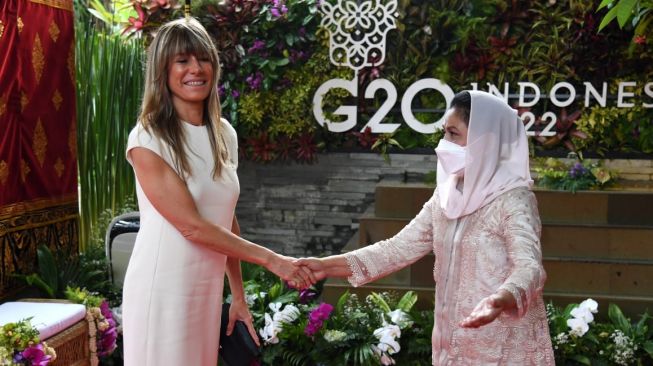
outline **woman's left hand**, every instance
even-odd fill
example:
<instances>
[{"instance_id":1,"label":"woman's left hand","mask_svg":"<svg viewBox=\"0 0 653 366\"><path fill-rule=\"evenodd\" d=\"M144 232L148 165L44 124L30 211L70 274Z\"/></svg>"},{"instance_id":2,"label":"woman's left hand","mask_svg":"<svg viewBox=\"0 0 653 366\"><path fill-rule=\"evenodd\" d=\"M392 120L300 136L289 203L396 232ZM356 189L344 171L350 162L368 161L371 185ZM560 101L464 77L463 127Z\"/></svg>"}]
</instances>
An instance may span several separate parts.
<instances>
[{"instance_id":1,"label":"woman's left hand","mask_svg":"<svg viewBox=\"0 0 653 366\"><path fill-rule=\"evenodd\" d=\"M499 316L504 309L504 302L500 295L496 294L493 294L481 300L473 310L470 315L460 322L460 327L471 328L477 328L492 322Z\"/></svg>"},{"instance_id":2,"label":"woman's left hand","mask_svg":"<svg viewBox=\"0 0 653 366\"><path fill-rule=\"evenodd\" d=\"M231 335L235 326L237 320L243 321L247 328L252 338L256 344L260 347L260 342L253 325L253 320L252 316L249 311L247 304L244 300L240 300L234 299L231 304L229 312L229 321L226 334Z\"/></svg>"}]
</instances>

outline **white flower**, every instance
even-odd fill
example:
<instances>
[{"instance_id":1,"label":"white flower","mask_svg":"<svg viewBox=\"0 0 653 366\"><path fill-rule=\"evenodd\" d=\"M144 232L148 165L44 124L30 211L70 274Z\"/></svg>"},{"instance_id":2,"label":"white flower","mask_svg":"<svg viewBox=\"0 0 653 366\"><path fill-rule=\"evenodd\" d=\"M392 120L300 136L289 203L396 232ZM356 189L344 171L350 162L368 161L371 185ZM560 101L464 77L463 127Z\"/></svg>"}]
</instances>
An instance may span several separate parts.
<instances>
[{"instance_id":1,"label":"white flower","mask_svg":"<svg viewBox=\"0 0 653 366\"><path fill-rule=\"evenodd\" d=\"M412 321L407 313L400 309L397 309L393 311L388 313L389 316L391 321L402 329L404 329L409 326L412 325Z\"/></svg>"},{"instance_id":2,"label":"white flower","mask_svg":"<svg viewBox=\"0 0 653 366\"><path fill-rule=\"evenodd\" d=\"M265 324L264 328L260 329L259 333L266 344L275 344L279 342L277 335L281 330L281 324L273 320L271 316L267 313L265 313Z\"/></svg>"},{"instance_id":3,"label":"white flower","mask_svg":"<svg viewBox=\"0 0 653 366\"><path fill-rule=\"evenodd\" d=\"M581 319L576 318L572 318L567 320L567 324L571 329L570 334L572 334L581 337L589 330L589 327L587 323Z\"/></svg>"},{"instance_id":4,"label":"white flower","mask_svg":"<svg viewBox=\"0 0 653 366\"><path fill-rule=\"evenodd\" d=\"M427 25L422 28L423 32L430 36L431 34L432 36L432 28L429 26Z\"/></svg>"},{"instance_id":5,"label":"white flower","mask_svg":"<svg viewBox=\"0 0 653 366\"><path fill-rule=\"evenodd\" d=\"M400 328L396 325L392 324L387 324L382 327L375 330L373 333L378 339L380 339L385 336L389 336L393 338L398 338L401 336L401 332Z\"/></svg>"},{"instance_id":6,"label":"white flower","mask_svg":"<svg viewBox=\"0 0 653 366\"><path fill-rule=\"evenodd\" d=\"M568 342L569 338L567 334L563 332L561 333L560 333L553 338L554 343L558 344L559 345L565 344Z\"/></svg>"},{"instance_id":7,"label":"white flower","mask_svg":"<svg viewBox=\"0 0 653 366\"><path fill-rule=\"evenodd\" d=\"M590 298L587 299L580 303L579 307L582 308L589 310L592 313L597 313L598 311L598 303L594 300Z\"/></svg>"},{"instance_id":8,"label":"white flower","mask_svg":"<svg viewBox=\"0 0 653 366\"><path fill-rule=\"evenodd\" d=\"M269 308L275 313L279 312L282 306L282 303L276 302L269 304Z\"/></svg>"},{"instance_id":9,"label":"white flower","mask_svg":"<svg viewBox=\"0 0 653 366\"><path fill-rule=\"evenodd\" d=\"M284 323L291 323L299 317L300 313L299 309L295 306L291 304L287 304L282 311L279 311L274 314L273 319L276 321Z\"/></svg>"},{"instance_id":10,"label":"white flower","mask_svg":"<svg viewBox=\"0 0 653 366\"><path fill-rule=\"evenodd\" d=\"M258 297L257 294L249 294L245 296L245 300L248 307L251 307L255 302Z\"/></svg>"},{"instance_id":11,"label":"white flower","mask_svg":"<svg viewBox=\"0 0 653 366\"><path fill-rule=\"evenodd\" d=\"M401 334L400 328L396 325L392 324L385 324L383 327L376 329L373 333L376 338L379 339L379 344L376 346L384 353L393 354L400 351L400 347L399 343L394 338L400 338Z\"/></svg>"},{"instance_id":12,"label":"white flower","mask_svg":"<svg viewBox=\"0 0 653 366\"><path fill-rule=\"evenodd\" d=\"M580 319L584 322L589 324L590 323L594 320L592 313L588 308L580 307L580 306L573 309L570 314L576 319Z\"/></svg>"},{"instance_id":13,"label":"white flower","mask_svg":"<svg viewBox=\"0 0 653 366\"><path fill-rule=\"evenodd\" d=\"M379 344L376 346L383 351L389 354L393 354L399 352L401 349L400 344L394 339L396 338L386 335L385 335L379 339Z\"/></svg>"},{"instance_id":14,"label":"white flower","mask_svg":"<svg viewBox=\"0 0 653 366\"><path fill-rule=\"evenodd\" d=\"M337 342L345 338L347 335L345 332L337 330L326 330L324 334L324 338L327 342L331 343L333 342Z\"/></svg>"},{"instance_id":15,"label":"white flower","mask_svg":"<svg viewBox=\"0 0 653 366\"><path fill-rule=\"evenodd\" d=\"M273 312L273 316L265 312L265 324L264 328L260 329L259 332L266 344L275 344L279 342L278 333L282 331L284 323L291 323L299 317L300 313L299 309L295 306L291 304L286 305L284 309L281 311L282 303L270 303L269 306Z\"/></svg>"}]
</instances>

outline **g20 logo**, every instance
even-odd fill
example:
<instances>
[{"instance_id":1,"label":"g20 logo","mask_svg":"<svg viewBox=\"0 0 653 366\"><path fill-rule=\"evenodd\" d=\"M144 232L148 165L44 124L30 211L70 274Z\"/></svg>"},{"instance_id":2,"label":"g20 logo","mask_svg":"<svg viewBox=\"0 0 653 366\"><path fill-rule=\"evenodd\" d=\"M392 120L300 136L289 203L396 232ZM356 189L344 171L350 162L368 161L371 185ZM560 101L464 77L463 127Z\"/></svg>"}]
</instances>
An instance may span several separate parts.
<instances>
[{"instance_id":1,"label":"g20 logo","mask_svg":"<svg viewBox=\"0 0 653 366\"><path fill-rule=\"evenodd\" d=\"M313 113L318 123L322 126L326 125L327 129L332 132L345 132L357 126L357 106L340 106L332 114L346 116L345 121L335 122L327 119L322 108L324 95L331 89L340 88L347 90L353 96L358 98L358 81L356 77L352 80L340 79L331 79L321 85L315 93L313 101ZM443 124L443 117L438 121L428 124L424 124L415 118L411 106L413 100L418 93L426 89L434 89L443 95L448 106L455 95L449 86L434 78L418 80L407 88L401 100L401 112L404 120L409 127L418 132L426 134L434 133ZM396 87L387 79L376 79L367 86L364 95L366 99L373 99L378 90L385 90L387 98L369 121L362 129L370 128L372 133L394 133L399 127L400 123L381 123L397 101L398 95Z\"/></svg>"}]
</instances>

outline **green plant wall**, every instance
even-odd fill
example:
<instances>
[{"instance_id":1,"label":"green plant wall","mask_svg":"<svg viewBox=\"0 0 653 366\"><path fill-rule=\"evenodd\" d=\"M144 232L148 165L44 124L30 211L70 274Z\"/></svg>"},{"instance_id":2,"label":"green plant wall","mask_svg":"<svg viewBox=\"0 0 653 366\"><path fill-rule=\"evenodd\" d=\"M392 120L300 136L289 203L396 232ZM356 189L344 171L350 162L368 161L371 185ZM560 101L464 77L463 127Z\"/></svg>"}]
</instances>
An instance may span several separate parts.
<instances>
[{"instance_id":1,"label":"green plant wall","mask_svg":"<svg viewBox=\"0 0 653 366\"><path fill-rule=\"evenodd\" d=\"M129 132L136 122L143 85L143 43L136 39L125 39L116 35L106 35L88 23L77 23L76 36L77 116L78 132L77 136L80 194L81 223L80 244L82 249L88 247L92 236L103 238L106 227L98 227L98 220L103 212L108 210L115 215L134 199L134 177L131 168L125 160L125 149Z\"/></svg>"}]
</instances>

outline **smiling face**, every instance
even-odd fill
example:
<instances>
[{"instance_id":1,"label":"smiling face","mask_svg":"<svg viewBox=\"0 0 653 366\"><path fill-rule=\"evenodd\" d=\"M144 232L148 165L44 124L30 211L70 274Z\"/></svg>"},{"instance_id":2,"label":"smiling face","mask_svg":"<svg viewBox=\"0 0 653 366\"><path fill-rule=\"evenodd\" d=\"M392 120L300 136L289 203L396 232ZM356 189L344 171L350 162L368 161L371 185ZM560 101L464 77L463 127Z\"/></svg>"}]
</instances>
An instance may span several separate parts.
<instances>
[{"instance_id":1,"label":"smiling face","mask_svg":"<svg viewBox=\"0 0 653 366\"><path fill-rule=\"evenodd\" d=\"M443 126L445 131L444 139L448 141L456 144L460 146L466 146L467 142L468 127L463 118L461 118L460 113L454 108L448 111L445 117L445 121Z\"/></svg>"},{"instance_id":2,"label":"smiling face","mask_svg":"<svg viewBox=\"0 0 653 366\"><path fill-rule=\"evenodd\" d=\"M190 54L176 54L170 60L168 66L168 77L167 84L172 96L172 100L177 110L193 107L203 107L204 102L211 92L212 82L214 75L214 71L210 60L206 57L200 57Z\"/></svg>"}]
</instances>

